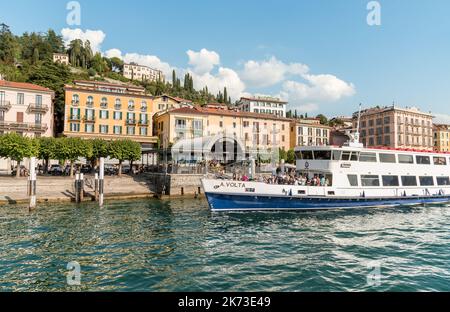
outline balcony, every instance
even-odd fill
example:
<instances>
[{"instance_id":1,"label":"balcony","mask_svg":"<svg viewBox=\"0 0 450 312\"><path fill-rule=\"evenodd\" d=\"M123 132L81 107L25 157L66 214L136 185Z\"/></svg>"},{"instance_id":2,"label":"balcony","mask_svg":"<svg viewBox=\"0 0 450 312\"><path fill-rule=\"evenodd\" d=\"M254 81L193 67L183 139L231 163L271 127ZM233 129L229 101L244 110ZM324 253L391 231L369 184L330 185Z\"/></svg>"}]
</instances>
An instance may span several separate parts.
<instances>
[{"instance_id":1,"label":"balcony","mask_svg":"<svg viewBox=\"0 0 450 312\"><path fill-rule=\"evenodd\" d=\"M84 122L87 123L95 123L96 119L95 116L84 116L83 119Z\"/></svg>"},{"instance_id":2,"label":"balcony","mask_svg":"<svg viewBox=\"0 0 450 312\"><path fill-rule=\"evenodd\" d=\"M71 103L72 106L79 106L79 102L80 104L79 100L72 100Z\"/></svg>"},{"instance_id":3,"label":"balcony","mask_svg":"<svg viewBox=\"0 0 450 312\"><path fill-rule=\"evenodd\" d=\"M14 131L20 131L39 132L43 132L47 131L48 127L47 124L39 123L16 122L14 122L0 121L0 130L5 131L3 130Z\"/></svg>"},{"instance_id":4,"label":"balcony","mask_svg":"<svg viewBox=\"0 0 450 312\"><path fill-rule=\"evenodd\" d=\"M134 111L135 110L135 106L133 105L129 105L128 107L128 111Z\"/></svg>"},{"instance_id":5,"label":"balcony","mask_svg":"<svg viewBox=\"0 0 450 312\"><path fill-rule=\"evenodd\" d=\"M48 112L49 108L49 106L45 104L42 104L30 103L28 107L28 112L33 113L42 113L44 114Z\"/></svg>"},{"instance_id":6,"label":"balcony","mask_svg":"<svg viewBox=\"0 0 450 312\"><path fill-rule=\"evenodd\" d=\"M68 119L70 121L81 121L81 119L80 115L70 115Z\"/></svg>"},{"instance_id":7,"label":"balcony","mask_svg":"<svg viewBox=\"0 0 450 312\"><path fill-rule=\"evenodd\" d=\"M9 101L1 101L0 104L0 111L8 111L11 107L11 105Z\"/></svg>"},{"instance_id":8,"label":"balcony","mask_svg":"<svg viewBox=\"0 0 450 312\"><path fill-rule=\"evenodd\" d=\"M149 124L149 120L140 120L139 123L140 126L148 126Z\"/></svg>"},{"instance_id":9,"label":"balcony","mask_svg":"<svg viewBox=\"0 0 450 312\"><path fill-rule=\"evenodd\" d=\"M140 108L141 112L147 112L147 106L143 106Z\"/></svg>"},{"instance_id":10,"label":"balcony","mask_svg":"<svg viewBox=\"0 0 450 312\"><path fill-rule=\"evenodd\" d=\"M136 125L137 123L138 122L134 119L127 119L126 121L126 125Z\"/></svg>"}]
</instances>

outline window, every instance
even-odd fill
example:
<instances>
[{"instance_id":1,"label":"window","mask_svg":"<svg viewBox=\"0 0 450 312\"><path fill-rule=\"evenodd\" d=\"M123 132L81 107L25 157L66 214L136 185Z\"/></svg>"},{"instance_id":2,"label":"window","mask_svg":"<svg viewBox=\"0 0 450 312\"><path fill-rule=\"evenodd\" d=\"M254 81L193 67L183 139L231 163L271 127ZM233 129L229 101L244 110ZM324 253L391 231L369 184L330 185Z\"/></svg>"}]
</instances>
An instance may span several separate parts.
<instances>
[{"instance_id":1,"label":"window","mask_svg":"<svg viewBox=\"0 0 450 312\"><path fill-rule=\"evenodd\" d=\"M121 108L121 100L118 98L116 98L115 103L115 107L113 107L117 110L120 110Z\"/></svg>"},{"instance_id":2,"label":"window","mask_svg":"<svg viewBox=\"0 0 450 312\"><path fill-rule=\"evenodd\" d=\"M221 127L222 129L223 125L223 121L220 121L219 123L219 127Z\"/></svg>"},{"instance_id":3,"label":"window","mask_svg":"<svg viewBox=\"0 0 450 312\"><path fill-rule=\"evenodd\" d=\"M371 187L380 186L380 184L379 177L376 175L362 175L361 178L361 185L363 186L367 186Z\"/></svg>"},{"instance_id":4,"label":"window","mask_svg":"<svg viewBox=\"0 0 450 312\"><path fill-rule=\"evenodd\" d=\"M358 161L359 157L359 152L353 151L351 153L350 161Z\"/></svg>"},{"instance_id":5,"label":"window","mask_svg":"<svg viewBox=\"0 0 450 312\"><path fill-rule=\"evenodd\" d=\"M421 187L422 186L434 186L434 182L433 177L429 176L422 176L420 177L419 178Z\"/></svg>"},{"instance_id":6,"label":"window","mask_svg":"<svg viewBox=\"0 0 450 312\"><path fill-rule=\"evenodd\" d=\"M376 153L374 153L362 152L360 155L360 161L363 162L377 162L377 160Z\"/></svg>"},{"instance_id":7,"label":"window","mask_svg":"<svg viewBox=\"0 0 450 312\"><path fill-rule=\"evenodd\" d=\"M181 129L179 128L183 129L186 128L186 120L182 119L176 119L175 122L175 127Z\"/></svg>"},{"instance_id":8,"label":"window","mask_svg":"<svg viewBox=\"0 0 450 312\"><path fill-rule=\"evenodd\" d=\"M80 130L80 124L78 123L70 123L70 131L73 132L79 132Z\"/></svg>"},{"instance_id":9,"label":"window","mask_svg":"<svg viewBox=\"0 0 450 312\"><path fill-rule=\"evenodd\" d=\"M17 104L22 105L24 104L24 93L17 93Z\"/></svg>"},{"instance_id":10,"label":"window","mask_svg":"<svg viewBox=\"0 0 450 312\"><path fill-rule=\"evenodd\" d=\"M122 134L122 126L114 126L113 129L114 134Z\"/></svg>"},{"instance_id":11,"label":"window","mask_svg":"<svg viewBox=\"0 0 450 312\"><path fill-rule=\"evenodd\" d=\"M94 131L94 124L85 124L85 132L88 133L93 133Z\"/></svg>"},{"instance_id":12,"label":"window","mask_svg":"<svg viewBox=\"0 0 450 312\"><path fill-rule=\"evenodd\" d=\"M106 110L100 110L99 114L99 118L102 119L108 119L109 117L109 112Z\"/></svg>"},{"instance_id":13,"label":"window","mask_svg":"<svg viewBox=\"0 0 450 312\"><path fill-rule=\"evenodd\" d=\"M142 101L141 104L141 111L147 111L147 102L146 101Z\"/></svg>"},{"instance_id":14,"label":"window","mask_svg":"<svg viewBox=\"0 0 450 312\"><path fill-rule=\"evenodd\" d=\"M447 177L437 177L437 184L440 185L450 185L450 179L447 175Z\"/></svg>"},{"instance_id":15,"label":"window","mask_svg":"<svg viewBox=\"0 0 450 312\"><path fill-rule=\"evenodd\" d=\"M312 160L313 158L313 152L311 151L302 151L301 154L302 159L307 160Z\"/></svg>"},{"instance_id":16,"label":"window","mask_svg":"<svg viewBox=\"0 0 450 312\"><path fill-rule=\"evenodd\" d=\"M113 114L113 119L116 120L122 120L122 112L116 111L114 111Z\"/></svg>"},{"instance_id":17,"label":"window","mask_svg":"<svg viewBox=\"0 0 450 312\"><path fill-rule=\"evenodd\" d=\"M317 160L331 160L331 151L314 151L314 159Z\"/></svg>"},{"instance_id":18,"label":"window","mask_svg":"<svg viewBox=\"0 0 450 312\"><path fill-rule=\"evenodd\" d=\"M400 154L399 156L398 154L398 159L399 163L408 164L413 164L414 162L414 157L411 155L404 155Z\"/></svg>"},{"instance_id":19,"label":"window","mask_svg":"<svg viewBox=\"0 0 450 312\"><path fill-rule=\"evenodd\" d=\"M350 160L350 156L351 152L349 151L343 151L342 154L342 160L345 161L346 161Z\"/></svg>"},{"instance_id":20,"label":"window","mask_svg":"<svg viewBox=\"0 0 450 312\"><path fill-rule=\"evenodd\" d=\"M380 162L385 163L396 163L396 159L395 154L385 154L381 153L379 154Z\"/></svg>"},{"instance_id":21,"label":"window","mask_svg":"<svg viewBox=\"0 0 450 312\"><path fill-rule=\"evenodd\" d=\"M342 152L337 150L333 150L332 153L333 160L335 160L339 161L341 158L341 154Z\"/></svg>"},{"instance_id":22,"label":"window","mask_svg":"<svg viewBox=\"0 0 450 312\"><path fill-rule=\"evenodd\" d=\"M127 135L134 135L135 133L135 127L131 126L127 126Z\"/></svg>"},{"instance_id":23,"label":"window","mask_svg":"<svg viewBox=\"0 0 450 312\"><path fill-rule=\"evenodd\" d=\"M99 132L103 134L107 134L108 132L108 125L100 125L99 128Z\"/></svg>"},{"instance_id":24,"label":"window","mask_svg":"<svg viewBox=\"0 0 450 312\"><path fill-rule=\"evenodd\" d=\"M129 100L128 105L128 110L134 110L135 107L134 102L133 100Z\"/></svg>"},{"instance_id":25,"label":"window","mask_svg":"<svg viewBox=\"0 0 450 312\"><path fill-rule=\"evenodd\" d=\"M417 180L415 176L402 176L401 178L403 187L404 186L417 186Z\"/></svg>"},{"instance_id":26,"label":"window","mask_svg":"<svg viewBox=\"0 0 450 312\"><path fill-rule=\"evenodd\" d=\"M354 175L351 174L347 175L348 180L351 187L352 186L357 187L358 185L358 180L357 175Z\"/></svg>"},{"instance_id":27,"label":"window","mask_svg":"<svg viewBox=\"0 0 450 312\"><path fill-rule=\"evenodd\" d=\"M147 135L147 130L149 130L145 127L140 127L140 135L145 136Z\"/></svg>"},{"instance_id":28,"label":"window","mask_svg":"<svg viewBox=\"0 0 450 312\"><path fill-rule=\"evenodd\" d=\"M386 175L388 176L382 176L383 187L384 186L399 186L399 180L398 176L390 176Z\"/></svg>"},{"instance_id":29,"label":"window","mask_svg":"<svg viewBox=\"0 0 450 312\"><path fill-rule=\"evenodd\" d=\"M79 104L79 96L78 94L74 94L72 97L72 104Z\"/></svg>"},{"instance_id":30,"label":"window","mask_svg":"<svg viewBox=\"0 0 450 312\"><path fill-rule=\"evenodd\" d=\"M447 164L446 159L445 157L433 157L434 165L445 165Z\"/></svg>"},{"instance_id":31,"label":"window","mask_svg":"<svg viewBox=\"0 0 450 312\"><path fill-rule=\"evenodd\" d=\"M416 163L419 164L430 164L430 157L428 156L416 156Z\"/></svg>"},{"instance_id":32,"label":"window","mask_svg":"<svg viewBox=\"0 0 450 312\"><path fill-rule=\"evenodd\" d=\"M100 108L107 108L108 104L107 98L105 97L104 96L101 100L100 106L102 107Z\"/></svg>"}]
</instances>

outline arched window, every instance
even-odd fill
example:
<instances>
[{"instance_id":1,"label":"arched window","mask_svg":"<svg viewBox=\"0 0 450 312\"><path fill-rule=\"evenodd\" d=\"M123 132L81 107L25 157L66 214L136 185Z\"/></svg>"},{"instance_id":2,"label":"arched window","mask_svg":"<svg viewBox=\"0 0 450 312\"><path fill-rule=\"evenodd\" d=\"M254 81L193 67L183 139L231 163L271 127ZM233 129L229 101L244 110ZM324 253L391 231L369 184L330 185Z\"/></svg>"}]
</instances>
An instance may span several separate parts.
<instances>
[{"instance_id":1,"label":"arched window","mask_svg":"<svg viewBox=\"0 0 450 312\"><path fill-rule=\"evenodd\" d=\"M72 99L72 104L75 105L79 104L79 95L77 94L73 94Z\"/></svg>"},{"instance_id":2,"label":"arched window","mask_svg":"<svg viewBox=\"0 0 450 312\"><path fill-rule=\"evenodd\" d=\"M147 102L146 101L142 101L141 104L141 111L147 111Z\"/></svg>"},{"instance_id":3,"label":"arched window","mask_svg":"<svg viewBox=\"0 0 450 312\"><path fill-rule=\"evenodd\" d=\"M118 98L116 98L115 103L115 108L116 110L120 110L121 108L121 100Z\"/></svg>"},{"instance_id":4,"label":"arched window","mask_svg":"<svg viewBox=\"0 0 450 312\"><path fill-rule=\"evenodd\" d=\"M100 103L101 108L107 108L108 104L107 98L105 97L104 96L101 100L101 105Z\"/></svg>"},{"instance_id":5,"label":"arched window","mask_svg":"<svg viewBox=\"0 0 450 312\"><path fill-rule=\"evenodd\" d=\"M92 96L88 96L87 99L86 104L88 107L92 107L94 103L94 100Z\"/></svg>"},{"instance_id":6,"label":"arched window","mask_svg":"<svg viewBox=\"0 0 450 312\"><path fill-rule=\"evenodd\" d=\"M134 101L133 100L129 100L128 105L128 110L134 110L135 105L134 107Z\"/></svg>"}]
</instances>

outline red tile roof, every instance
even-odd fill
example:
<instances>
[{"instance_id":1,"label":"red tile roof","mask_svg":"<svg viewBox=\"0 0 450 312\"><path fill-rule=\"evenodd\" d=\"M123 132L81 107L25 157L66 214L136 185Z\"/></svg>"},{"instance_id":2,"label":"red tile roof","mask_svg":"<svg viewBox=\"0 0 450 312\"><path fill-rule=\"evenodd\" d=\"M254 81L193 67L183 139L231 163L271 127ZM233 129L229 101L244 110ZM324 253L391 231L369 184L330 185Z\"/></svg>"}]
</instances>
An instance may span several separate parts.
<instances>
[{"instance_id":1,"label":"red tile roof","mask_svg":"<svg viewBox=\"0 0 450 312\"><path fill-rule=\"evenodd\" d=\"M19 82L15 82L3 80L0 80L0 87L4 87L20 89L25 89L32 90L36 91L49 92L53 93L54 92L50 89L37 85L29 83Z\"/></svg>"}]
</instances>

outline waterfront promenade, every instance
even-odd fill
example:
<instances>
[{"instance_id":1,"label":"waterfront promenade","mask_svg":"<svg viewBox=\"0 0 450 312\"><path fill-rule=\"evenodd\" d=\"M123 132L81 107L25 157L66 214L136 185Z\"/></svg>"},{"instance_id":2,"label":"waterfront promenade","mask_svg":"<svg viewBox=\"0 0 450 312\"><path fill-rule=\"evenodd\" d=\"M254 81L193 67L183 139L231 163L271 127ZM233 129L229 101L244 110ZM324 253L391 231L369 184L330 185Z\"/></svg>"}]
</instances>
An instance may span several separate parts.
<instances>
[{"instance_id":1,"label":"waterfront promenade","mask_svg":"<svg viewBox=\"0 0 450 312\"><path fill-rule=\"evenodd\" d=\"M136 176L124 175L120 177L116 176L109 176L105 177L105 198L116 199L154 197L154 187L147 175ZM37 181L37 198L38 202L68 202L73 201L75 192L74 185L74 178L66 177L44 176L38 176ZM27 178L4 177L0 177L0 204L28 203L29 199L27 193ZM90 201L94 195L94 176L85 176L85 200Z\"/></svg>"}]
</instances>

